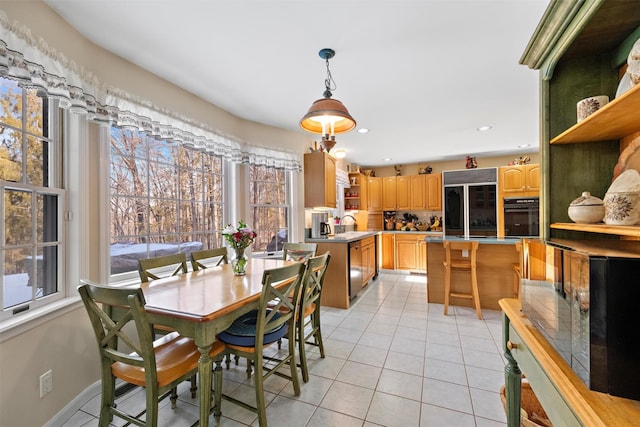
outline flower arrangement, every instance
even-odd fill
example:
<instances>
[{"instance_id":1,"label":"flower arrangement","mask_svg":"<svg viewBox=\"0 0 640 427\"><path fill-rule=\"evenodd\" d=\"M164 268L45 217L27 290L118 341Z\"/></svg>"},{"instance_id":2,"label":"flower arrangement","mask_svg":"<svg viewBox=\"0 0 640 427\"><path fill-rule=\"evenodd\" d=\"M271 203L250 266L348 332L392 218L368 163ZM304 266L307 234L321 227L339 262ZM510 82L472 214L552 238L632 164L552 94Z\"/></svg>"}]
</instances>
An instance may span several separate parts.
<instances>
[{"instance_id":1,"label":"flower arrangement","mask_svg":"<svg viewBox=\"0 0 640 427\"><path fill-rule=\"evenodd\" d=\"M233 249L243 249L251 245L254 241L257 235L252 229L248 227L246 223L242 220L240 220L236 229L230 224L221 232L227 242L230 244Z\"/></svg>"}]
</instances>

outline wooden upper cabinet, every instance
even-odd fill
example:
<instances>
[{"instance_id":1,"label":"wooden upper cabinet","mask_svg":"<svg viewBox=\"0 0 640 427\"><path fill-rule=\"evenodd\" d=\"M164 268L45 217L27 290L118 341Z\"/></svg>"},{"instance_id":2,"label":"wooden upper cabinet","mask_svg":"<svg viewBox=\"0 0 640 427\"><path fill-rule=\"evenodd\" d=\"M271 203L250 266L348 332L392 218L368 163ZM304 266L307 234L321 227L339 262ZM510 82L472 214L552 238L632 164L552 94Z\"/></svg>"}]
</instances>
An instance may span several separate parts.
<instances>
[{"instance_id":1,"label":"wooden upper cabinet","mask_svg":"<svg viewBox=\"0 0 640 427\"><path fill-rule=\"evenodd\" d=\"M426 180L425 189L426 187L426 209L431 210L442 210L442 174L427 174L429 175L424 175Z\"/></svg>"},{"instance_id":2,"label":"wooden upper cabinet","mask_svg":"<svg viewBox=\"0 0 640 427\"><path fill-rule=\"evenodd\" d=\"M382 178L378 177L367 177L367 211L378 212L382 211L382 199L383 195L382 186Z\"/></svg>"},{"instance_id":3,"label":"wooden upper cabinet","mask_svg":"<svg viewBox=\"0 0 640 427\"><path fill-rule=\"evenodd\" d=\"M399 210L406 210L411 209L410 184L410 176L396 176L396 208Z\"/></svg>"},{"instance_id":4,"label":"wooden upper cabinet","mask_svg":"<svg viewBox=\"0 0 640 427\"><path fill-rule=\"evenodd\" d=\"M396 210L396 176L382 178L382 191L383 199L382 206L383 210L388 211Z\"/></svg>"},{"instance_id":5,"label":"wooden upper cabinet","mask_svg":"<svg viewBox=\"0 0 640 427\"><path fill-rule=\"evenodd\" d=\"M309 208L318 207L328 207L335 208L337 196L336 189L336 168L335 159L326 153L317 151L319 152L307 153L304 156L304 186L305 192L304 197L305 203L305 207Z\"/></svg>"},{"instance_id":6,"label":"wooden upper cabinet","mask_svg":"<svg viewBox=\"0 0 640 427\"><path fill-rule=\"evenodd\" d=\"M499 168L500 180L500 188L502 193L506 195L515 193L538 192L540 189L540 169L539 164L529 164L527 165L518 165L501 167Z\"/></svg>"},{"instance_id":7,"label":"wooden upper cabinet","mask_svg":"<svg viewBox=\"0 0 640 427\"><path fill-rule=\"evenodd\" d=\"M410 178L411 182L410 186L411 192L411 209L426 209L426 200L425 179L426 175L411 175Z\"/></svg>"}]
</instances>

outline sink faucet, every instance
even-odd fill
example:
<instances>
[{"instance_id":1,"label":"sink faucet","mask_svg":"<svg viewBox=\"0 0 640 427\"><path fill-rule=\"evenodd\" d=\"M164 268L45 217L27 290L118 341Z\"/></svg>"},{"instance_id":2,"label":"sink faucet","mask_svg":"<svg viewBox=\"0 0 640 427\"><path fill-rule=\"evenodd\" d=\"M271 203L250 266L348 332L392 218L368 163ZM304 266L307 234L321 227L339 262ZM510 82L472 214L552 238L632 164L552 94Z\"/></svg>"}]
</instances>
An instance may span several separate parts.
<instances>
[{"instance_id":1,"label":"sink faucet","mask_svg":"<svg viewBox=\"0 0 640 427\"><path fill-rule=\"evenodd\" d=\"M357 227L357 223L355 217L354 217L351 215L345 215L341 218L344 220L344 218L348 217L352 218L354 227L355 228Z\"/></svg>"}]
</instances>

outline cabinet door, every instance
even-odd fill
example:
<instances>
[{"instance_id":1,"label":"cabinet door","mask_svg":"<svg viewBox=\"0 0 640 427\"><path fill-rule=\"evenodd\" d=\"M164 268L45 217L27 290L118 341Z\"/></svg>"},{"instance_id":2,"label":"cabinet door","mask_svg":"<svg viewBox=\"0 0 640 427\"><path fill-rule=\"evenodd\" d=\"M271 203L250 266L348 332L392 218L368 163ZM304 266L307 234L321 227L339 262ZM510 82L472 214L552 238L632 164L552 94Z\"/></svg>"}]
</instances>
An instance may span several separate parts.
<instances>
[{"instance_id":1,"label":"cabinet door","mask_svg":"<svg viewBox=\"0 0 640 427\"><path fill-rule=\"evenodd\" d=\"M430 210L442 210L442 178L441 174L434 174L432 175L425 175L426 179L426 183L427 203L426 208Z\"/></svg>"},{"instance_id":2,"label":"cabinet door","mask_svg":"<svg viewBox=\"0 0 640 427\"><path fill-rule=\"evenodd\" d=\"M305 192L304 197L305 203L305 207L336 207L336 167L334 158L323 152L315 152L304 154L304 184Z\"/></svg>"},{"instance_id":3,"label":"cabinet door","mask_svg":"<svg viewBox=\"0 0 640 427\"><path fill-rule=\"evenodd\" d=\"M407 210L411 208L410 201L410 180L409 176L397 176L396 179L396 205L398 210Z\"/></svg>"},{"instance_id":4,"label":"cabinet door","mask_svg":"<svg viewBox=\"0 0 640 427\"><path fill-rule=\"evenodd\" d=\"M531 164L526 166L525 172L526 174L526 181L527 191L540 191L540 164Z\"/></svg>"},{"instance_id":5,"label":"cabinet door","mask_svg":"<svg viewBox=\"0 0 640 427\"><path fill-rule=\"evenodd\" d=\"M500 176L500 185L503 193L516 193L526 191L526 172L524 168L519 166L509 166L499 168Z\"/></svg>"},{"instance_id":6,"label":"cabinet door","mask_svg":"<svg viewBox=\"0 0 640 427\"><path fill-rule=\"evenodd\" d=\"M376 212L382 211L382 179L378 177L368 177L367 182L368 190L367 188L368 196L368 210Z\"/></svg>"},{"instance_id":7,"label":"cabinet door","mask_svg":"<svg viewBox=\"0 0 640 427\"><path fill-rule=\"evenodd\" d=\"M392 210L396 210L396 175L391 177L383 177L383 186L382 190L383 200L382 206L384 211Z\"/></svg>"},{"instance_id":8,"label":"cabinet door","mask_svg":"<svg viewBox=\"0 0 640 427\"><path fill-rule=\"evenodd\" d=\"M426 198L425 179L425 175L411 175L411 183L410 187L411 191L411 209L426 209Z\"/></svg>"},{"instance_id":9,"label":"cabinet door","mask_svg":"<svg viewBox=\"0 0 640 427\"><path fill-rule=\"evenodd\" d=\"M424 240L424 236L421 241L419 241L417 246L418 248L418 265L417 269L422 272L426 272L427 268L427 252L426 250L427 246L425 241Z\"/></svg>"},{"instance_id":10,"label":"cabinet door","mask_svg":"<svg viewBox=\"0 0 640 427\"><path fill-rule=\"evenodd\" d=\"M396 269L401 270L416 270L418 265L417 248L416 250L417 243L414 236L396 235L396 261L397 259Z\"/></svg>"},{"instance_id":11,"label":"cabinet door","mask_svg":"<svg viewBox=\"0 0 640 427\"><path fill-rule=\"evenodd\" d=\"M395 241L393 233L383 233L381 236L381 268L386 269L391 269L391 270L395 268Z\"/></svg>"}]
</instances>

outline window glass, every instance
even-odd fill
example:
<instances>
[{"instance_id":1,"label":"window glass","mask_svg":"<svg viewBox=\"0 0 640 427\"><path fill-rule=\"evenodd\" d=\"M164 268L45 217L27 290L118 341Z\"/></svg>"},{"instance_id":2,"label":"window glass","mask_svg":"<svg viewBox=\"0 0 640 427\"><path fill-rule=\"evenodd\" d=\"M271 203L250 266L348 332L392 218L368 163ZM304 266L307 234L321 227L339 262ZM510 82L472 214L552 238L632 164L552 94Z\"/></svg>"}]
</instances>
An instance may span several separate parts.
<instances>
[{"instance_id":1,"label":"window glass","mask_svg":"<svg viewBox=\"0 0 640 427\"><path fill-rule=\"evenodd\" d=\"M2 281L0 297L2 312L0 319L12 316L33 307L37 307L65 296L59 284L62 269L61 248L63 232L60 212L63 190L53 177L62 175L55 169L60 153L60 143L48 135L58 135L54 125L49 123L49 102L46 96L35 89L23 89L15 81L0 77L0 191L3 197L0 212L1 233L4 243L0 253Z\"/></svg>"},{"instance_id":2,"label":"window glass","mask_svg":"<svg viewBox=\"0 0 640 427\"><path fill-rule=\"evenodd\" d=\"M137 259L176 253L189 253L196 250L220 247L222 243L220 236L223 226L222 158L201 152L177 143L156 138L134 130L112 127L111 132L110 202L111 274L116 274L137 271Z\"/></svg>"},{"instance_id":3,"label":"window glass","mask_svg":"<svg viewBox=\"0 0 640 427\"><path fill-rule=\"evenodd\" d=\"M289 219L290 206L287 201L287 193L289 174L282 169L266 166L250 165L249 170L249 198L251 213L251 223L257 234L252 250L256 252L269 252L280 251L284 242L288 241Z\"/></svg>"}]
</instances>

